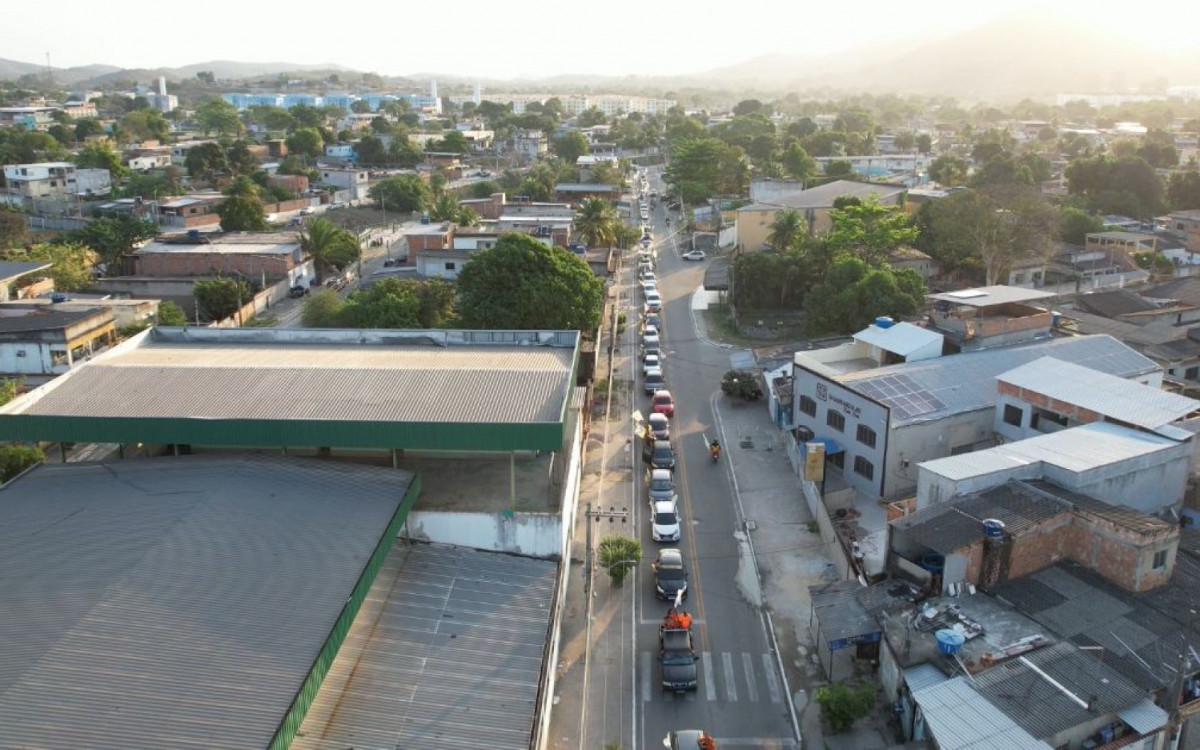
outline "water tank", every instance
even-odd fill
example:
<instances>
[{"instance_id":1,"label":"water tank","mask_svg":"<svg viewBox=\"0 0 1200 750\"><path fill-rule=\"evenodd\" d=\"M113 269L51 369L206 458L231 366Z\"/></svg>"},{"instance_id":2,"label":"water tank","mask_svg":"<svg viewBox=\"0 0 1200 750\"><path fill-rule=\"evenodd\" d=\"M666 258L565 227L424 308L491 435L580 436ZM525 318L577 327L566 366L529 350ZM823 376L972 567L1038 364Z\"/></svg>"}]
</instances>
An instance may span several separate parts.
<instances>
[{"instance_id":1,"label":"water tank","mask_svg":"<svg viewBox=\"0 0 1200 750\"><path fill-rule=\"evenodd\" d=\"M55 292L51 294L51 300L53 304L68 302L69 298L67 294L59 292Z\"/></svg>"},{"instance_id":2,"label":"water tank","mask_svg":"<svg viewBox=\"0 0 1200 750\"><path fill-rule=\"evenodd\" d=\"M1056 328L1059 326L1060 322L1062 316L1060 312L1056 311L1051 311L1052 321L1052 327Z\"/></svg>"},{"instance_id":3,"label":"water tank","mask_svg":"<svg viewBox=\"0 0 1200 750\"><path fill-rule=\"evenodd\" d=\"M935 632L938 651L945 655L952 656L959 652L966 638L963 635L951 629L942 629Z\"/></svg>"},{"instance_id":4,"label":"water tank","mask_svg":"<svg viewBox=\"0 0 1200 750\"><path fill-rule=\"evenodd\" d=\"M985 519L982 523L984 537L994 538L998 538L1003 536L1005 528L1005 524L1001 521L997 519Z\"/></svg>"},{"instance_id":5,"label":"water tank","mask_svg":"<svg viewBox=\"0 0 1200 750\"><path fill-rule=\"evenodd\" d=\"M920 567L932 573L939 573L943 570L944 564L944 557L941 553L932 552L923 555L920 561Z\"/></svg>"},{"instance_id":6,"label":"water tank","mask_svg":"<svg viewBox=\"0 0 1200 750\"><path fill-rule=\"evenodd\" d=\"M896 322L890 316L880 316L875 319L874 324L877 327L883 329L887 329L893 326Z\"/></svg>"}]
</instances>

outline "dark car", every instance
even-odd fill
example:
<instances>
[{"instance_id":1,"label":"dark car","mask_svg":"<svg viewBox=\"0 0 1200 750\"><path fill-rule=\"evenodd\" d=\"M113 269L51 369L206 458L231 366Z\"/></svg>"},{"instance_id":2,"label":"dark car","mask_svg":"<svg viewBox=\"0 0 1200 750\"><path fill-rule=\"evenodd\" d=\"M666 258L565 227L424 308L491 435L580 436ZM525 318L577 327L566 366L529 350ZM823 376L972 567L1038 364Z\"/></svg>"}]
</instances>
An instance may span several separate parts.
<instances>
[{"instance_id":1,"label":"dark car","mask_svg":"<svg viewBox=\"0 0 1200 750\"><path fill-rule=\"evenodd\" d=\"M698 682L696 662L698 658L694 651L690 629L663 629L660 633L661 646L660 659L663 689L681 692L697 689Z\"/></svg>"},{"instance_id":2,"label":"dark car","mask_svg":"<svg viewBox=\"0 0 1200 750\"><path fill-rule=\"evenodd\" d=\"M674 453L668 440L656 440L651 437L645 440L643 444L643 461L649 464L652 469L666 469L674 473L676 463Z\"/></svg>"},{"instance_id":3,"label":"dark car","mask_svg":"<svg viewBox=\"0 0 1200 750\"><path fill-rule=\"evenodd\" d=\"M657 598L669 601L674 601L678 593L685 599L688 593L687 580L687 574L680 549L674 548L664 548L659 551L658 557L653 565L655 580L655 591Z\"/></svg>"},{"instance_id":4,"label":"dark car","mask_svg":"<svg viewBox=\"0 0 1200 750\"><path fill-rule=\"evenodd\" d=\"M289 298L300 298L309 295L309 288L298 284L291 287L289 294Z\"/></svg>"},{"instance_id":5,"label":"dark car","mask_svg":"<svg viewBox=\"0 0 1200 750\"><path fill-rule=\"evenodd\" d=\"M674 479L670 471L663 469L651 470L650 477L647 488L648 496L651 502L662 500L672 500L676 495L676 487Z\"/></svg>"},{"instance_id":6,"label":"dark car","mask_svg":"<svg viewBox=\"0 0 1200 750\"><path fill-rule=\"evenodd\" d=\"M658 413L651 413L647 419L647 423L652 434L656 440L670 440L670 421L666 414Z\"/></svg>"}]
</instances>

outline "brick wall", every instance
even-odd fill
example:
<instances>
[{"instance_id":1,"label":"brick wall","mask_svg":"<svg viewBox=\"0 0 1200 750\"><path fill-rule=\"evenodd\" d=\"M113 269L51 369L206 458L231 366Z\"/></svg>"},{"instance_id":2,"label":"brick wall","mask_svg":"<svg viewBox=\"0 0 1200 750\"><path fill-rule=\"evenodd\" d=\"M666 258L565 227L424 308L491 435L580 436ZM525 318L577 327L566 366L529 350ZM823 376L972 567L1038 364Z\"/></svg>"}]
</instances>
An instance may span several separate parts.
<instances>
[{"instance_id":1,"label":"brick wall","mask_svg":"<svg viewBox=\"0 0 1200 750\"><path fill-rule=\"evenodd\" d=\"M294 264L291 254L284 254L277 257L268 257L237 253L209 253L197 251L191 252L151 253L134 256L134 275L157 277L188 276L205 276L240 273L248 277L258 279L265 272L267 279L272 280L286 277Z\"/></svg>"},{"instance_id":2,"label":"brick wall","mask_svg":"<svg viewBox=\"0 0 1200 750\"><path fill-rule=\"evenodd\" d=\"M448 231L440 234L411 234L406 236L406 240L410 255L418 253L423 250L437 250L448 249L452 232Z\"/></svg>"},{"instance_id":3,"label":"brick wall","mask_svg":"<svg viewBox=\"0 0 1200 750\"><path fill-rule=\"evenodd\" d=\"M272 175L267 178L267 185L281 187L297 193L305 193L309 188L309 181L307 176L303 175Z\"/></svg>"}]
</instances>

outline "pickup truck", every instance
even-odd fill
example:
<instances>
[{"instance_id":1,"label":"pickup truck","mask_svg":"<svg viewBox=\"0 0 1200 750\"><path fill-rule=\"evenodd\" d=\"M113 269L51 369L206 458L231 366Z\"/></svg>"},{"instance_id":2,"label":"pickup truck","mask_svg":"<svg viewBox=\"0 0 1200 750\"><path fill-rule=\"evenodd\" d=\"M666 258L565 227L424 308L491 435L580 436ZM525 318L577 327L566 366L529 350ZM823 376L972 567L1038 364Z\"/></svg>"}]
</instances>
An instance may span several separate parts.
<instances>
[{"instance_id":1,"label":"pickup truck","mask_svg":"<svg viewBox=\"0 0 1200 750\"><path fill-rule=\"evenodd\" d=\"M680 628L660 630L661 649L660 656L663 689L681 692L697 689L698 682L696 662L698 658L694 651L690 630Z\"/></svg>"}]
</instances>

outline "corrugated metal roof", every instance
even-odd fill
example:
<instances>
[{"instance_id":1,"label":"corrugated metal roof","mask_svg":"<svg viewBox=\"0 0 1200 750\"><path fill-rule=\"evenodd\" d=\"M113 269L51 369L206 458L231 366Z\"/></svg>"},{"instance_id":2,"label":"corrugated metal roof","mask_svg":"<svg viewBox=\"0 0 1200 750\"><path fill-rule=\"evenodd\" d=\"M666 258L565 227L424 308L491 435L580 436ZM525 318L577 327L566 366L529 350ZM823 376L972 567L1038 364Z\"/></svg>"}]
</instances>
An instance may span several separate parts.
<instances>
[{"instance_id":1,"label":"corrugated metal roof","mask_svg":"<svg viewBox=\"0 0 1200 750\"><path fill-rule=\"evenodd\" d=\"M574 349L554 347L476 346L354 346L334 344L209 344L154 341L123 354L88 363L18 413L38 415L128 418L247 419L464 423L558 423L570 392Z\"/></svg>"},{"instance_id":2,"label":"corrugated metal roof","mask_svg":"<svg viewBox=\"0 0 1200 750\"><path fill-rule=\"evenodd\" d=\"M363 608L292 746L292 750L344 750L348 748L420 748L424 750L454 750L485 747L500 750L523 750L530 746L536 701L557 571L555 562L439 545L397 546L383 567Z\"/></svg>"},{"instance_id":3,"label":"corrugated metal roof","mask_svg":"<svg viewBox=\"0 0 1200 750\"><path fill-rule=\"evenodd\" d=\"M1058 687L1018 659L1007 661L975 675L975 684L980 693L1032 735L1045 738L1137 704L1146 697L1146 693L1096 656L1080 650L1073 643L1058 643L1031 652L1024 657L1057 682ZM1062 687L1092 707L1086 709L1066 694Z\"/></svg>"},{"instance_id":4,"label":"corrugated metal roof","mask_svg":"<svg viewBox=\"0 0 1200 750\"><path fill-rule=\"evenodd\" d=\"M821 629L821 634L827 641L831 641L879 632L881 628L858 600L857 594L865 588L856 581L837 581L832 583L809 586L811 602Z\"/></svg>"},{"instance_id":5,"label":"corrugated metal roof","mask_svg":"<svg viewBox=\"0 0 1200 750\"><path fill-rule=\"evenodd\" d=\"M303 459L203 457L194 456L99 464L45 464L0 490L0 671L0 746L57 749L264 748L271 740L411 482L408 472Z\"/></svg>"},{"instance_id":6,"label":"corrugated metal roof","mask_svg":"<svg viewBox=\"0 0 1200 750\"><path fill-rule=\"evenodd\" d=\"M1157 371L1158 365L1110 336L1098 335L1053 339L1028 345L964 353L838 375L837 381L857 392L871 391L877 395L870 396L892 408L891 423L893 427L907 424L934 420L965 412L993 408L996 402L996 376L1038 358L1050 356L1123 378L1129 378ZM893 381L898 375L912 385L899 390Z\"/></svg>"},{"instance_id":7,"label":"corrugated metal roof","mask_svg":"<svg viewBox=\"0 0 1200 750\"><path fill-rule=\"evenodd\" d=\"M911 692L916 692L925 688L944 683L949 679L945 673L930 663L923 663L903 670L904 680Z\"/></svg>"},{"instance_id":8,"label":"corrugated metal roof","mask_svg":"<svg viewBox=\"0 0 1200 750\"><path fill-rule=\"evenodd\" d=\"M1050 746L1030 735L981 695L961 676L913 692L913 697L920 706L929 732L942 750L1048 750Z\"/></svg>"},{"instance_id":9,"label":"corrugated metal roof","mask_svg":"<svg viewBox=\"0 0 1200 750\"><path fill-rule=\"evenodd\" d=\"M920 467L951 479L960 479L1041 462L1075 472L1082 472L1116 462L1175 448L1181 444L1163 437L1110 423L1096 422L970 453L923 462Z\"/></svg>"},{"instance_id":10,"label":"corrugated metal roof","mask_svg":"<svg viewBox=\"0 0 1200 750\"><path fill-rule=\"evenodd\" d=\"M904 321L886 328L882 328L872 325L854 335L855 339L901 356L907 356L921 348L933 344L942 342L943 335Z\"/></svg>"},{"instance_id":11,"label":"corrugated metal roof","mask_svg":"<svg viewBox=\"0 0 1200 750\"><path fill-rule=\"evenodd\" d=\"M1145 698L1136 704L1118 712L1118 717L1140 734L1147 734L1158 730L1165 726L1169 718L1165 710L1156 705L1151 699Z\"/></svg>"},{"instance_id":12,"label":"corrugated metal roof","mask_svg":"<svg viewBox=\"0 0 1200 750\"><path fill-rule=\"evenodd\" d=\"M950 554L963 547L967 546L982 536L982 530L980 521L961 512L951 503L939 503L927 507L893 522L892 526L913 540L933 550L943 554Z\"/></svg>"},{"instance_id":13,"label":"corrugated metal roof","mask_svg":"<svg viewBox=\"0 0 1200 750\"><path fill-rule=\"evenodd\" d=\"M1183 418L1200 408L1200 401L1048 356L1035 360L998 375L997 381L1041 394L1055 400L1074 405L1123 422L1152 430Z\"/></svg>"},{"instance_id":14,"label":"corrugated metal roof","mask_svg":"<svg viewBox=\"0 0 1200 750\"><path fill-rule=\"evenodd\" d=\"M52 263L36 262L28 262L0 261L0 279L6 280L15 278L22 275L51 267Z\"/></svg>"},{"instance_id":15,"label":"corrugated metal roof","mask_svg":"<svg viewBox=\"0 0 1200 750\"><path fill-rule=\"evenodd\" d=\"M1018 303L1058 296L1056 293L1018 287L1002 285L995 285L927 295L929 299L946 302L956 305L975 307L985 307L1013 303Z\"/></svg>"}]
</instances>

